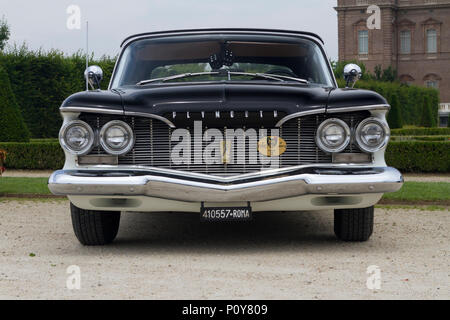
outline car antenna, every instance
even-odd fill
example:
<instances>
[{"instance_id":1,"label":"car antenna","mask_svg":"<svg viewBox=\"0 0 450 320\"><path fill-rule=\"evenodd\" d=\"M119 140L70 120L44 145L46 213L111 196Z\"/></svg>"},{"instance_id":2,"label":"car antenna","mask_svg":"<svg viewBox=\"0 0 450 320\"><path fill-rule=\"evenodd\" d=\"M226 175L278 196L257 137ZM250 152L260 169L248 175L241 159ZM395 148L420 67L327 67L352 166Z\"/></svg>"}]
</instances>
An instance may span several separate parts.
<instances>
[{"instance_id":1,"label":"car antenna","mask_svg":"<svg viewBox=\"0 0 450 320\"><path fill-rule=\"evenodd\" d=\"M89 66L89 23L87 20L86 25L86 71ZM87 76L85 80L86 82L86 91L89 91L89 85L88 78Z\"/></svg>"}]
</instances>

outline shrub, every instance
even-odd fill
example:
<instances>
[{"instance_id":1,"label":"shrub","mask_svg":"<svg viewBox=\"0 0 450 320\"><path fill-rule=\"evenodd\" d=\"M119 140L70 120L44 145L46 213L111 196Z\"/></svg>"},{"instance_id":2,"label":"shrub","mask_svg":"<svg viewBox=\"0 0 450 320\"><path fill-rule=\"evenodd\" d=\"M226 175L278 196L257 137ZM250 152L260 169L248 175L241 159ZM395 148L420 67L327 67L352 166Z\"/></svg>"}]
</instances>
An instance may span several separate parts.
<instances>
[{"instance_id":1,"label":"shrub","mask_svg":"<svg viewBox=\"0 0 450 320\"><path fill-rule=\"evenodd\" d=\"M6 160L6 155L7 155L6 151L0 149L0 177L6 169L5 170L4 164Z\"/></svg>"},{"instance_id":2,"label":"shrub","mask_svg":"<svg viewBox=\"0 0 450 320\"><path fill-rule=\"evenodd\" d=\"M23 46L11 48L8 52L0 53L0 63L7 71L10 76L11 87L15 95L20 109L33 138L48 138L57 137L62 121L59 112L59 108L62 102L73 93L85 90L84 72L85 68L85 57L80 52L70 56L66 56L60 51L52 50L47 52L41 51L31 51ZM104 70L103 90L107 87L115 62L115 58L103 57L99 60L91 59L90 63L99 65Z\"/></svg>"},{"instance_id":3,"label":"shrub","mask_svg":"<svg viewBox=\"0 0 450 320\"><path fill-rule=\"evenodd\" d=\"M0 66L0 141L11 142L13 141L18 142L25 142L29 141L29 131L23 120L19 107L17 105L16 100L12 91L8 75L6 71Z\"/></svg>"},{"instance_id":4,"label":"shrub","mask_svg":"<svg viewBox=\"0 0 450 320\"><path fill-rule=\"evenodd\" d=\"M391 109L388 115L387 120L389 124L390 128L396 129L397 128L403 128L402 119L399 103L399 100L397 95L395 92L390 98Z\"/></svg>"},{"instance_id":5,"label":"shrub","mask_svg":"<svg viewBox=\"0 0 450 320\"><path fill-rule=\"evenodd\" d=\"M5 164L8 169L44 170L55 170L60 169L63 167L65 159L64 153L58 142L36 143L32 142L28 143L0 143L0 148L6 151L8 155Z\"/></svg>"},{"instance_id":6,"label":"shrub","mask_svg":"<svg viewBox=\"0 0 450 320\"><path fill-rule=\"evenodd\" d=\"M361 80L356 83L355 88L365 89L377 92L386 98L391 106L397 103L392 99L398 99L398 104L403 125L421 125L424 106L425 104L431 109L427 109L425 117L426 121L430 127L437 127L439 103L439 91L435 89L402 84L395 81L396 73L394 69L390 68L383 70L378 65L375 74L371 74L363 71L363 76ZM333 68L340 88L345 87L345 81L342 79L343 75L343 67L349 62L333 62ZM360 66L362 70L366 70L363 63L352 61ZM425 103L421 100L426 97ZM397 112L393 110L393 113Z\"/></svg>"},{"instance_id":7,"label":"shrub","mask_svg":"<svg viewBox=\"0 0 450 320\"><path fill-rule=\"evenodd\" d=\"M431 127L435 126L434 124L433 117L432 108L430 104L430 98L427 96L423 96L422 99L423 103L422 104L422 109L421 120L420 125L423 127Z\"/></svg>"},{"instance_id":8,"label":"shrub","mask_svg":"<svg viewBox=\"0 0 450 320\"><path fill-rule=\"evenodd\" d=\"M396 168L404 172L432 173L433 172L446 173L450 172L450 142L411 141L406 141L398 142L392 141L389 145L386 154L386 161L388 165Z\"/></svg>"},{"instance_id":9,"label":"shrub","mask_svg":"<svg viewBox=\"0 0 450 320\"><path fill-rule=\"evenodd\" d=\"M430 136L437 135L439 136L450 135L450 128L405 128L401 129L395 129L391 130L391 134L394 136Z\"/></svg>"},{"instance_id":10,"label":"shrub","mask_svg":"<svg viewBox=\"0 0 450 320\"><path fill-rule=\"evenodd\" d=\"M392 136L391 139L393 141L415 141L413 140L420 141L449 141L450 143L450 136L448 135L442 135L444 136L436 135L433 135L429 136Z\"/></svg>"}]
</instances>

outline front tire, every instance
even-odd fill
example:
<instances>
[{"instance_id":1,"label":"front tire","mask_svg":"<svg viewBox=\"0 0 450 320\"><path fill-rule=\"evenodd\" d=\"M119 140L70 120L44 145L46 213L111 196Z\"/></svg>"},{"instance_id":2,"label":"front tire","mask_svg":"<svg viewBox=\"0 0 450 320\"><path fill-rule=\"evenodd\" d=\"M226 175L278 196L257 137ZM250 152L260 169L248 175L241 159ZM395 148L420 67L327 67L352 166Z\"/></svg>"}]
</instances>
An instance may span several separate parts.
<instances>
[{"instance_id":1,"label":"front tire","mask_svg":"<svg viewBox=\"0 0 450 320\"><path fill-rule=\"evenodd\" d=\"M108 244L113 242L117 235L119 227L121 212L111 212L84 210L77 207L71 203L71 213L73 228L76 236L80 243L86 246L99 246Z\"/></svg>"},{"instance_id":2,"label":"front tire","mask_svg":"<svg viewBox=\"0 0 450 320\"><path fill-rule=\"evenodd\" d=\"M352 242L363 242L369 240L373 232L374 220L374 206L361 209L336 209L334 213L334 230L336 235L340 240Z\"/></svg>"}]
</instances>

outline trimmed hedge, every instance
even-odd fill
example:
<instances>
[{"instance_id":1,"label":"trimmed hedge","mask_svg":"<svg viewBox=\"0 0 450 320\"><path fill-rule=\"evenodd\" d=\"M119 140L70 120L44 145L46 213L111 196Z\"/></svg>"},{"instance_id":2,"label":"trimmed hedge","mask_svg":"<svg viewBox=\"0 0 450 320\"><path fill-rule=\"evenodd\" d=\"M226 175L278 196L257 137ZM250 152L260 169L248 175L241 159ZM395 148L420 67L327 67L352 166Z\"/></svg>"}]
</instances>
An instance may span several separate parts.
<instances>
[{"instance_id":1,"label":"trimmed hedge","mask_svg":"<svg viewBox=\"0 0 450 320\"><path fill-rule=\"evenodd\" d=\"M450 142L430 141L392 141L389 145L386 154L386 160L389 165L398 169L403 172L420 172L429 173L433 172L446 173L450 172ZM46 142L40 143L32 142L30 143L0 143L0 149L5 150L8 154L5 166L9 169L48 170L54 170L61 169L64 164L64 154L58 142Z\"/></svg>"},{"instance_id":2,"label":"trimmed hedge","mask_svg":"<svg viewBox=\"0 0 450 320\"><path fill-rule=\"evenodd\" d=\"M401 125L408 125L432 127L437 127L439 103L439 91L435 89L403 84L396 82L384 82L372 80L360 80L355 84L355 88L365 89L377 92L385 98L393 108L388 116L388 121L391 128L397 128ZM338 79L338 84L341 88L345 87L345 81L342 79Z\"/></svg>"},{"instance_id":3,"label":"trimmed hedge","mask_svg":"<svg viewBox=\"0 0 450 320\"><path fill-rule=\"evenodd\" d=\"M392 129L390 133L394 136L433 136L437 135L439 136L450 135L450 128L406 128L402 129Z\"/></svg>"},{"instance_id":4,"label":"trimmed hedge","mask_svg":"<svg viewBox=\"0 0 450 320\"><path fill-rule=\"evenodd\" d=\"M391 141L446 141L450 142L450 135L442 135L444 136L436 135L432 135L428 136L393 136L391 137Z\"/></svg>"},{"instance_id":5,"label":"trimmed hedge","mask_svg":"<svg viewBox=\"0 0 450 320\"><path fill-rule=\"evenodd\" d=\"M65 158L63 150L58 142L38 143L30 142L32 143L0 143L0 149L7 151L7 158L5 164L6 169L15 169L38 170L55 170L60 169L64 166Z\"/></svg>"},{"instance_id":6,"label":"trimmed hedge","mask_svg":"<svg viewBox=\"0 0 450 320\"><path fill-rule=\"evenodd\" d=\"M432 173L446 173L450 172L450 142L412 141L391 141L386 152L386 161L388 165L396 168L403 172Z\"/></svg>"}]
</instances>

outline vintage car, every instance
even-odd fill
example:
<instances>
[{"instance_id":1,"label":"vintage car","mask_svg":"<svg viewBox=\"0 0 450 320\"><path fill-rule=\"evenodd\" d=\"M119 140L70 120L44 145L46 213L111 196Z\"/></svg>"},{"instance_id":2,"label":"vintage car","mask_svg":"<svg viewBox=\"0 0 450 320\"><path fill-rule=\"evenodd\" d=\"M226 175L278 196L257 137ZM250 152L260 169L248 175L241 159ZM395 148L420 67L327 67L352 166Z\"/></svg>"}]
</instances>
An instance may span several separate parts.
<instances>
[{"instance_id":1,"label":"vintage car","mask_svg":"<svg viewBox=\"0 0 450 320\"><path fill-rule=\"evenodd\" d=\"M348 88L339 89L320 37L314 33L291 31L255 29L208 29L157 32L134 35L124 41L107 91L99 89L103 74L98 66L90 66L85 73L93 90L74 94L63 102L60 110L64 120L59 139L67 158L63 170L55 172L49 180L49 188L54 194L69 196L74 232L83 245L103 245L112 242L117 235L121 212L189 212L197 214L205 222L247 221L260 212L334 210L336 236L343 241L367 241L373 232L374 206L385 193L399 190L404 182L400 172L386 165L384 155L391 133L385 118L390 108L385 98L374 92L352 88L361 75L361 69L356 65L348 65L344 71Z\"/></svg>"}]
</instances>

